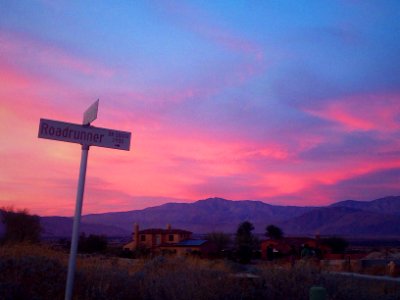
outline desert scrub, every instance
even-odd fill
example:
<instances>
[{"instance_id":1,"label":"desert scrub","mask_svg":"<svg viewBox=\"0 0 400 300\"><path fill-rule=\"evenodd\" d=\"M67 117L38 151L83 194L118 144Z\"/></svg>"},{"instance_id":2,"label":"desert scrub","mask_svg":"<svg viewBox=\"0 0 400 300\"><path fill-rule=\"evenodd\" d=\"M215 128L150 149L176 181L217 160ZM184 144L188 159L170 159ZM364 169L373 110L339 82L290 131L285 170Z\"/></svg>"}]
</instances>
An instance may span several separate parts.
<instances>
[{"instance_id":1,"label":"desert scrub","mask_svg":"<svg viewBox=\"0 0 400 300\"><path fill-rule=\"evenodd\" d=\"M352 300L356 299L371 300L400 300L400 284L397 282L392 282L345 276L334 273L321 273L318 267L314 263L301 262L292 268L284 268L278 265L269 265L259 266L262 270L262 276L265 281L265 288L263 291L264 299L278 299L309 300L309 291L312 286L322 286L326 288L329 300Z\"/></svg>"},{"instance_id":2,"label":"desert scrub","mask_svg":"<svg viewBox=\"0 0 400 300\"><path fill-rule=\"evenodd\" d=\"M45 257L55 259L61 261L67 262L68 258L67 254L60 251L57 251L49 247L44 245L25 243L19 243L15 244L6 244L0 245L0 257L9 257L11 256L16 258L19 257L30 256Z\"/></svg>"},{"instance_id":3,"label":"desert scrub","mask_svg":"<svg viewBox=\"0 0 400 300\"><path fill-rule=\"evenodd\" d=\"M222 260L204 260L187 257L160 257L144 260L130 260L93 255L91 256L78 256L74 290L74 300L81 299L164 300L206 300L241 299L256 300L293 299L297 300L308 299L309 288L314 285L322 285L327 289L329 300L371 299L394 300L400 299L400 285L396 283L388 283L341 276L336 274L322 273L313 265L299 264L292 268L285 268L279 265L263 263L255 265L244 265ZM18 246L0 246L0 299L63 299L65 286L68 255L45 247L25 245Z\"/></svg>"},{"instance_id":4,"label":"desert scrub","mask_svg":"<svg viewBox=\"0 0 400 300\"><path fill-rule=\"evenodd\" d=\"M193 299L260 299L261 286L233 276L235 272L246 272L247 267L233 263L219 260L213 261L190 258L176 257L159 257L149 260L134 260L128 261L115 258L109 258L93 255L95 256L78 256L74 290L74 299L164 299ZM63 299L65 285L68 255L62 252L58 252L42 246L20 245L0 247L0 299Z\"/></svg>"},{"instance_id":5,"label":"desert scrub","mask_svg":"<svg viewBox=\"0 0 400 300\"><path fill-rule=\"evenodd\" d=\"M66 273L65 267L59 260L52 257L48 257L42 253L39 255L35 254L36 246L32 246L32 253L24 252L30 248L25 244L24 247L3 249L0 253L0 299L62 299L64 293ZM22 253L18 251L22 249Z\"/></svg>"},{"instance_id":6,"label":"desert scrub","mask_svg":"<svg viewBox=\"0 0 400 300\"><path fill-rule=\"evenodd\" d=\"M0 247L0 299L64 299L67 270L68 255L62 252L53 250L45 246L24 244L16 244L12 245L4 245ZM128 275L128 269L115 266L114 260L99 257L79 256L77 262L77 269L75 277L74 299L135 299L132 295L132 288L134 288L134 282L132 282L132 277Z\"/></svg>"},{"instance_id":7,"label":"desert scrub","mask_svg":"<svg viewBox=\"0 0 400 300\"><path fill-rule=\"evenodd\" d=\"M142 270L133 275L140 284L139 292L144 299L160 300L163 299L174 299L178 300L182 299L197 299L201 300L216 299L257 299L256 291L240 284L239 280L233 276L223 264L215 264L212 262L186 258L173 258L157 257L143 266Z\"/></svg>"},{"instance_id":8,"label":"desert scrub","mask_svg":"<svg viewBox=\"0 0 400 300\"><path fill-rule=\"evenodd\" d=\"M293 299L300 300L309 298L309 289L314 285L321 285L323 279L318 268L314 265L301 262L297 264L292 268L281 267L280 265L267 264L260 266L261 271L261 275L265 282L264 299Z\"/></svg>"},{"instance_id":9,"label":"desert scrub","mask_svg":"<svg viewBox=\"0 0 400 300\"><path fill-rule=\"evenodd\" d=\"M400 300L400 283L388 281L359 278L351 276L345 276L332 273L330 274L324 274L324 285L327 290L329 296L330 294L329 300L351 300L355 299L372 300Z\"/></svg>"}]
</instances>

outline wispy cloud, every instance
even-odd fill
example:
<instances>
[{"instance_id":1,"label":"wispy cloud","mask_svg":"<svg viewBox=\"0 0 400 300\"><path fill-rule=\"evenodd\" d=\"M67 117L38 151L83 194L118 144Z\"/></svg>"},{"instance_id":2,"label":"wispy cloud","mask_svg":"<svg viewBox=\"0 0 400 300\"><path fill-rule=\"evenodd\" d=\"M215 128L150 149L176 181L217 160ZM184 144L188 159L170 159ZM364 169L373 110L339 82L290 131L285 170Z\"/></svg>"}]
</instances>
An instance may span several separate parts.
<instances>
[{"instance_id":1,"label":"wispy cloud","mask_svg":"<svg viewBox=\"0 0 400 300\"><path fill-rule=\"evenodd\" d=\"M351 96L330 100L326 105L319 108L304 110L312 115L334 122L340 125L347 131L369 131L376 130L386 132L392 132L398 130L400 127L400 94L386 94L364 94Z\"/></svg>"},{"instance_id":2,"label":"wispy cloud","mask_svg":"<svg viewBox=\"0 0 400 300\"><path fill-rule=\"evenodd\" d=\"M14 31L13 32L1 30L0 33L0 51L4 57L12 58L13 65L34 72L45 74L56 70L60 73L67 71L88 76L99 76L110 77L114 75L114 70L108 67L104 66L104 64L84 56L80 53L79 55L73 53L73 49L66 49L54 42L42 40L38 37L34 37L23 33Z\"/></svg>"},{"instance_id":3,"label":"wispy cloud","mask_svg":"<svg viewBox=\"0 0 400 300\"><path fill-rule=\"evenodd\" d=\"M34 9L33 5L10 2L2 13L0 35L0 134L8 140L0 145L1 169L0 175L1 203L29 207L36 213L73 215L80 149L79 145L37 139L38 122L41 117L79 123L83 112L95 99L100 98L99 119L92 125L133 132L131 152L91 148L89 159L85 212L121 211L171 201L187 201L214 196L236 199L258 199L279 204L325 204L346 198L369 199L399 191L394 184L399 166L400 144L398 140L400 113L398 53L399 46L397 4L387 3L377 6L373 4L307 4L301 9L292 5L265 3L248 4L203 2L185 4L174 1L160 2L105 5L90 8L90 14L85 14L87 6L84 2L54 4L45 2Z\"/></svg>"}]
</instances>

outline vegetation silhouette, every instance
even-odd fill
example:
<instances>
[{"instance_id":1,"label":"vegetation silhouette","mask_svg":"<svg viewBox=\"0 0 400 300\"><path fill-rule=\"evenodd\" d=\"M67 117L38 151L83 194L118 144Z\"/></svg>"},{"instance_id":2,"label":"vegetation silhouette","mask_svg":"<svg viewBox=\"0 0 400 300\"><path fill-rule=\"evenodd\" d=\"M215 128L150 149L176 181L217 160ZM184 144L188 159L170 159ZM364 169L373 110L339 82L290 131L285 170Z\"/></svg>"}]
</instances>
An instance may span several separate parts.
<instances>
[{"instance_id":1,"label":"vegetation silhouette","mask_svg":"<svg viewBox=\"0 0 400 300\"><path fill-rule=\"evenodd\" d=\"M280 228L276 226L271 224L266 227L266 231L265 235L271 239L276 240L278 240L282 238L284 234L281 228Z\"/></svg>"},{"instance_id":2,"label":"vegetation silhouette","mask_svg":"<svg viewBox=\"0 0 400 300\"><path fill-rule=\"evenodd\" d=\"M253 224L248 221L243 221L245 222L240 223L236 232L235 240L237 253L237 256L240 262L245 264L250 262L254 250L257 243L257 239L255 237L252 232L254 228Z\"/></svg>"},{"instance_id":3,"label":"vegetation silhouette","mask_svg":"<svg viewBox=\"0 0 400 300\"><path fill-rule=\"evenodd\" d=\"M326 238L322 239L321 244L328 246L331 249L332 253L339 254L344 253L349 244L347 240L343 238L339 237L328 237L330 238Z\"/></svg>"},{"instance_id":4,"label":"vegetation silhouette","mask_svg":"<svg viewBox=\"0 0 400 300\"><path fill-rule=\"evenodd\" d=\"M391 300L398 299L400 288L399 282L374 281L372 285L370 279L343 276L332 273L320 272L319 268L306 262L290 268L269 264L243 265L227 260L208 260L189 257L165 257L159 256L152 258L130 260L126 259L108 258L103 255L78 256L77 283L74 289L74 299L127 299L180 300L189 299L193 300L248 299L287 299L308 300L310 287L321 284L326 288L329 299L348 300L356 299L371 300ZM1 246L0 257L0 299L63 299L64 294L67 262L65 251L56 251L44 245L30 244L9 244ZM249 274L250 278L242 277Z\"/></svg>"},{"instance_id":5,"label":"vegetation silhouette","mask_svg":"<svg viewBox=\"0 0 400 300\"><path fill-rule=\"evenodd\" d=\"M208 233L205 237L206 240L210 241L214 244L216 245L216 249L218 253L222 253L220 252L224 250L231 244L231 239L230 235L222 232L210 232L212 233Z\"/></svg>"},{"instance_id":6,"label":"vegetation silhouette","mask_svg":"<svg viewBox=\"0 0 400 300\"><path fill-rule=\"evenodd\" d=\"M108 242L106 237L104 236L98 235L94 235L92 234L88 236L87 237L85 233L82 233L79 238L78 247L78 251L82 253L102 253L106 251L107 250Z\"/></svg>"},{"instance_id":7,"label":"vegetation silhouette","mask_svg":"<svg viewBox=\"0 0 400 300\"><path fill-rule=\"evenodd\" d=\"M30 215L26 209L16 211L12 208L1 208L1 221L4 225L4 234L2 238L2 242L7 243L17 243L24 242L35 243L39 243L41 238L42 228L40 222L40 217L36 215Z\"/></svg>"}]
</instances>

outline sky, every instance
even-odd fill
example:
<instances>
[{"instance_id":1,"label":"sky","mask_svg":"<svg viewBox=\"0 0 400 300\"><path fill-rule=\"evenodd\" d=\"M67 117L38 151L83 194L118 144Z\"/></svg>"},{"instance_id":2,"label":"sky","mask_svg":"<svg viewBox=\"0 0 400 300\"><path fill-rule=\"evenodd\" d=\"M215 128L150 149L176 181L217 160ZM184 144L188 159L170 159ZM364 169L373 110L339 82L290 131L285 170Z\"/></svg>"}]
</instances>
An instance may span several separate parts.
<instances>
[{"instance_id":1,"label":"sky","mask_svg":"<svg viewBox=\"0 0 400 300\"><path fill-rule=\"evenodd\" d=\"M390 195L400 195L400 1L392 1L100 1L0 0L0 206L11 206L41 215L73 216L74 211L81 151L81 145L38 138L39 119L43 118L81 124L83 112L96 100L100 99L98 118L91 125L132 132L131 151L122 151L97 147L90 147L83 214L140 209L169 202L190 202L211 197L220 197L232 200L258 200L277 205L326 205L346 199L371 200Z\"/></svg>"}]
</instances>

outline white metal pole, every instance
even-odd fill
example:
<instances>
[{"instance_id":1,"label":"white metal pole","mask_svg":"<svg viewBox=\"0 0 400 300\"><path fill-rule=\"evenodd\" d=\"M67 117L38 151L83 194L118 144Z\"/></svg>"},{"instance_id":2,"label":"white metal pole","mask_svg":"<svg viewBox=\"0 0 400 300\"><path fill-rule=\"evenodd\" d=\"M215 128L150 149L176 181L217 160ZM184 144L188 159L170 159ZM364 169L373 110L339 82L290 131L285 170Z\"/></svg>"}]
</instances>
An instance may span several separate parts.
<instances>
[{"instance_id":1,"label":"white metal pole","mask_svg":"<svg viewBox=\"0 0 400 300\"><path fill-rule=\"evenodd\" d=\"M79 231L82 208L84 191L87 165L89 146L82 145L82 152L81 156L80 169L76 202L75 212L71 242L70 255L69 260L67 280L65 294L65 300L71 300L73 293L74 279L76 264L77 249L78 245L79 235Z\"/></svg>"}]
</instances>

